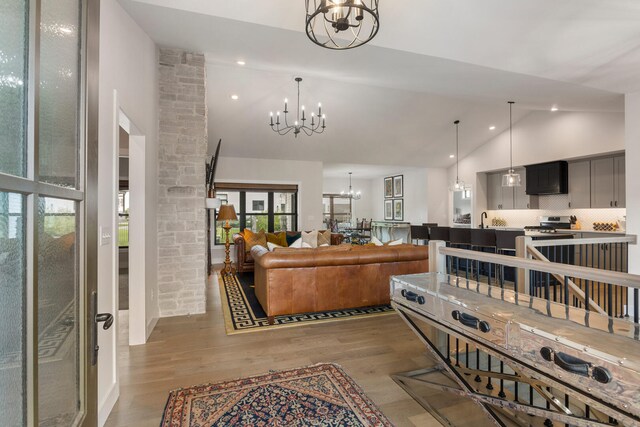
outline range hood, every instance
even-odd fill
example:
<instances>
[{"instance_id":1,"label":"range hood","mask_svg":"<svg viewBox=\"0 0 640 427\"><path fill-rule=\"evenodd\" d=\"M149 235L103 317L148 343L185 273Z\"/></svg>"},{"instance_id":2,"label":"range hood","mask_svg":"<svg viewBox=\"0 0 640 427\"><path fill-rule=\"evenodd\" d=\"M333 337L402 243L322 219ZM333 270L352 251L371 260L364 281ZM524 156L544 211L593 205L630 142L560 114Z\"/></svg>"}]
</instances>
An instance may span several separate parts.
<instances>
[{"instance_id":1,"label":"range hood","mask_svg":"<svg viewBox=\"0 0 640 427\"><path fill-rule=\"evenodd\" d=\"M568 163L564 161L551 162L526 166L526 194L531 195L543 195L568 194Z\"/></svg>"}]
</instances>

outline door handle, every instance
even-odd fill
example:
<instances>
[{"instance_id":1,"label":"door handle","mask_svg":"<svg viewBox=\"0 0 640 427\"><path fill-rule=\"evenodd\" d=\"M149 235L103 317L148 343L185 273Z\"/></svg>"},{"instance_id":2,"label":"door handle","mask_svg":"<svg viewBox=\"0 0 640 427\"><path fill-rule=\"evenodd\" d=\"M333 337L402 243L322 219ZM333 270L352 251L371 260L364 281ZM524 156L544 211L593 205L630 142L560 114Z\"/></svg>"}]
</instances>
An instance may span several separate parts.
<instances>
[{"instance_id":1,"label":"door handle","mask_svg":"<svg viewBox=\"0 0 640 427\"><path fill-rule=\"evenodd\" d=\"M416 302L421 305L425 304L425 302L426 302L424 297L413 292L403 289L401 291L401 295L406 299L409 301Z\"/></svg>"},{"instance_id":2,"label":"door handle","mask_svg":"<svg viewBox=\"0 0 640 427\"><path fill-rule=\"evenodd\" d=\"M458 321L465 326L470 327L474 329L480 329L481 332L486 333L491 330L489 323L481 320L475 317L461 312L457 310L453 310L451 314L454 319Z\"/></svg>"},{"instance_id":3,"label":"door handle","mask_svg":"<svg viewBox=\"0 0 640 427\"><path fill-rule=\"evenodd\" d=\"M555 365L568 372L578 375L591 378L601 383L606 384L612 381L612 377L609 371L603 367L593 367L591 363L561 352L556 352L549 347L543 347L540 351L543 358L548 361L553 361Z\"/></svg>"},{"instance_id":4,"label":"door handle","mask_svg":"<svg viewBox=\"0 0 640 427\"><path fill-rule=\"evenodd\" d=\"M618 205L618 203L616 200L614 203L615 207L619 206Z\"/></svg>"},{"instance_id":5,"label":"door handle","mask_svg":"<svg viewBox=\"0 0 640 427\"><path fill-rule=\"evenodd\" d=\"M613 207L613 201L610 201L610 207Z\"/></svg>"},{"instance_id":6,"label":"door handle","mask_svg":"<svg viewBox=\"0 0 640 427\"><path fill-rule=\"evenodd\" d=\"M91 295L90 309L89 318L93 320L91 330L91 347L92 351L91 358L91 365L94 366L97 364L99 347L98 344L98 324L103 322L103 330L107 330L113 325L114 317L111 313L97 313L97 292L93 291Z\"/></svg>"}]
</instances>

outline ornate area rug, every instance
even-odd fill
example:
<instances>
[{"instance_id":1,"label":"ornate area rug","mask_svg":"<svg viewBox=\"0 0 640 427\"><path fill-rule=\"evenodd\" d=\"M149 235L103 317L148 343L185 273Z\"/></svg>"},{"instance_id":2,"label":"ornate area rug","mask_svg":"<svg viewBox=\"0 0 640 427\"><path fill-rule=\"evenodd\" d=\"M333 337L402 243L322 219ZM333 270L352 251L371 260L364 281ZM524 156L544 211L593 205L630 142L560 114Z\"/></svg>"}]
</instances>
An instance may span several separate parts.
<instances>
[{"instance_id":1,"label":"ornate area rug","mask_svg":"<svg viewBox=\"0 0 640 427\"><path fill-rule=\"evenodd\" d=\"M265 426L350 426L393 426L360 388L340 367L334 364L319 364L314 366L270 373L268 374L215 384L204 385L171 391L165 408L161 427Z\"/></svg>"},{"instance_id":2,"label":"ornate area rug","mask_svg":"<svg viewBox=\"0 0 640 427\"><path fill-rule=\"evenodd\" d=\"M220 291L225 322L225 327L227 335L246 332L253 332L288 327L305 325L310 323L335 321L367 317L393 314L394 310L388 305L359 308L280 316L275 317L275 325L269 325L266 314L262 308L255 295L253 284L253 273L230 276L217 275Z\"/></svg>"}]
</instances>

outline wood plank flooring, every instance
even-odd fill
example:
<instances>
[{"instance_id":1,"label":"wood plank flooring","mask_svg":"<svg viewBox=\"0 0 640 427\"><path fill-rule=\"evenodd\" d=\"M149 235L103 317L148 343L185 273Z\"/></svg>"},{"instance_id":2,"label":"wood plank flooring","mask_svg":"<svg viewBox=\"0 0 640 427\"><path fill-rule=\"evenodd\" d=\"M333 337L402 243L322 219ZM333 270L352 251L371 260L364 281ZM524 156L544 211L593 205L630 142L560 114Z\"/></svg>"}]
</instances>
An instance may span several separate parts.
<instances>
[{"instance_id":1,"label":"wood plank flooring","mask_svg":"<svg viewBox=\"0 0 640 427\"><path fill-rule=\"evenodd\" d=\"M438 426L441 425L389 378L392 374L434 365L423 346L398 316L392 316L351 320L227 336L225 332L217 282L213 276L208 283L207 314L200 315L160 319L147 344L142 346L128 347L126 333L121 333L119 357L120 379L120 397L106 424L107 427L139 426L159 426L168 394L171 389L227 380L279 370L304 366L322 362L339 363L396 426Z\"/></svg>"}]
</instances>

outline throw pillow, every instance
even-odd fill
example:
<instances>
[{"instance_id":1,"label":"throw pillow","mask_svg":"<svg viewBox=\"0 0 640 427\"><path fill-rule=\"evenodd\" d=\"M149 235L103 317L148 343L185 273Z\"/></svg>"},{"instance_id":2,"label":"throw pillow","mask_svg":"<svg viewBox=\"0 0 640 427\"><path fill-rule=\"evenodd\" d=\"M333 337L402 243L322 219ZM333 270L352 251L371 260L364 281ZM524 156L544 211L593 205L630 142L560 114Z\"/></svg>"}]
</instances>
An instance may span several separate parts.
<instances>
[{"instance_id":1,"label":"throw pillow","mask_svg":"<svg viewBox=\"0 0 640 427\"><path fill-rule=\"evenodd\" d=\"M275 244L271 242L267 242L267 246L269 251L272 251L277 248L281 248L284 246L276 244Z\"/></svg>"},{"instance_id":2,"label":"throw pillow","mask_svg":"<svg viewBox=\"0 0 640 427\"><path fill-rule=\"evenodd\" d=\"M398 240L388 242L387 245L390 246L402 245L403 244L403 240L402 239L398 239Z\"/></svg>"},{"instance_id":3,"label":"throw pillow","mask_svg":"<svg viewBox=\"0 0 640 427\"><path fill-rule=\"evenodd\" d=\"M264 230L260 230L259 232L255 233L248 229L244 229L245 249L246 252L250 252L253 247L257 245L262 246L266 248L267 246L267 241L266 236Z\"/></svg>"},{"instance_id":4,"label":"throw pillow","mask_svg":"<svg viewBox=\"0 0 640 427\"><path fill-rule=\"evenodd\" d=\"M376 246L383 246L383 244L377 237L373 236L374 237L371 237L370 243L372 243Z\"/></svg>"},{"instance_id":5,"label":"throw pillow","mask_svg":"<svg viewBox=\"0 0 640 427\"><path fill-rule=\"evenodd\" d=\"M331 230L321 230L323 231L318 231L318 237L317 244L318 246L331 245Z\"/></svg>"},{"instance_id":6,"label":"throw pillow","mask_svg":"<svg viewBox=\"0 0 640 427\"><path fill-rule=\"evenodd\" d=\"M293 242L287 247L292 248L302 248L303 246L303 242L301 237Z\"/></svg>"},{"instance_id":7,"label":"throw pillow","mask_svg":"<svg viewBox=\"0 0 640 427\"><path fill-rule=\"evenodd\" d=\"M303 243L307 243L311 248L316 248L318 245L318 231L316 230L317 231L306 232L302 232L302 241Z\"/></svg>"},{"instance_id":8,"label":"throw pillow","mask_svg":"<svg viewBox=\"0 0 640 427\"><path fill-rule=\"evenodd\" d=\"M293 234L285 233L286 236L287 246L289 246L297 240L301 238L301 233L299 232Z\"/></svg>"},{"instance_id":9,"label":"throw pillow","mask_svg":"<svg viewBox=\"0 0 640 427\"><path fill-rule=\"evenodd\" d=\"M281 247L286 247L287 245L286 232L281 232L277 233L268 233L266 234L267 242L270 242L277 245Z\"/></svg>"}]
</instances>

